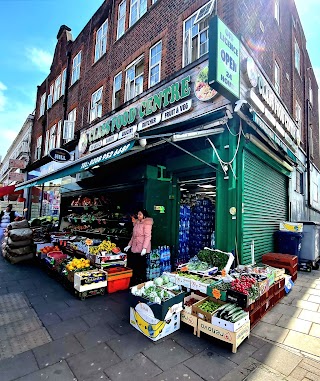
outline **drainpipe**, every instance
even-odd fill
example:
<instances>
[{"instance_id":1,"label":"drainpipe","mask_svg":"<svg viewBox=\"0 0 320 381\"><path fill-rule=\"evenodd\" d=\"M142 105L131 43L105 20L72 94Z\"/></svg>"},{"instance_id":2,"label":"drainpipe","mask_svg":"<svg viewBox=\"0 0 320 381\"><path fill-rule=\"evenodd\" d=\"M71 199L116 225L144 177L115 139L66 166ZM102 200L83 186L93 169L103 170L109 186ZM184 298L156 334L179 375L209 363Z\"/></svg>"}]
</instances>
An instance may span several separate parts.
<instances>
[{"instance_id":1,"label":"drainpipe","mask_svg":"<svg viewBox=\"0 0 320 381\"><path fill-rule=\"evenodd\" d=\"M311 199L311 172L310 153L310 149L309 144L310 146L309 136L310 116L310 101L307 97L306 102L306 120L307 124L306 129L306 152L307 158L306 156L307 164L307 194L308 204L307 202L308 207L309 221L310 219L310 208L312 208Z\"/></svg>"}]
</instances>

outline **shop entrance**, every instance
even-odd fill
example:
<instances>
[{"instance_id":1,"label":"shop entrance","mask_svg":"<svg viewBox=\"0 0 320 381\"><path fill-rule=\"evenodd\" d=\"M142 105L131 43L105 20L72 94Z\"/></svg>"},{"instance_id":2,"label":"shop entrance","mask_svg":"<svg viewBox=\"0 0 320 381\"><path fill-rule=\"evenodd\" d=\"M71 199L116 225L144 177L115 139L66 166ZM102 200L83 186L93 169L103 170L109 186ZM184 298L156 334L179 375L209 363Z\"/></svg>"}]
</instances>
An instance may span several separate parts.
<instances>
[{"instance_id":1,"label":"shop entrance","mask_svg":"<svg viewBox=\"0 0 320 381\"><path fill-rule=\"evenodd\" d=\"M177 263L185 263L205 247L215 248L215 217L216 195L216 178L214 173L207 177L180 177L178 182L180 189L179 229L178 256Z\"/></svg>"}]
</instances>

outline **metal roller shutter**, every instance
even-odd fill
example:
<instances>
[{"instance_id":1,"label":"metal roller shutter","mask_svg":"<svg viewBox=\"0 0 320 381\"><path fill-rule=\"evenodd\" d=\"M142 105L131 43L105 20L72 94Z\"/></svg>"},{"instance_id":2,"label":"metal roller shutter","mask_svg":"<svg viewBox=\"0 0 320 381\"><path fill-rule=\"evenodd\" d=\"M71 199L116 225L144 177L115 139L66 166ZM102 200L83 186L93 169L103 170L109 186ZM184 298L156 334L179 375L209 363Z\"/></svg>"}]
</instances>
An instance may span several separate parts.
<instances>
[{"instance_id":1,"label":"metal roller shutter","mask_svg":"<svg viewBox=\"0 0 320 381\"><path fill-rule=\"evenodd\" d=\"M254 239L255 263L261 262L262 255L269 252L273 252L274 248L273 237L273 233L279 229L279 222L287 220L288 212L288 185L286 176L278 172L255 156L246 150L244 153L244 176L243 199L244 206L243 219L242 264L246 264L251 263L251 244Z\"/></svg>"}]
</instances>

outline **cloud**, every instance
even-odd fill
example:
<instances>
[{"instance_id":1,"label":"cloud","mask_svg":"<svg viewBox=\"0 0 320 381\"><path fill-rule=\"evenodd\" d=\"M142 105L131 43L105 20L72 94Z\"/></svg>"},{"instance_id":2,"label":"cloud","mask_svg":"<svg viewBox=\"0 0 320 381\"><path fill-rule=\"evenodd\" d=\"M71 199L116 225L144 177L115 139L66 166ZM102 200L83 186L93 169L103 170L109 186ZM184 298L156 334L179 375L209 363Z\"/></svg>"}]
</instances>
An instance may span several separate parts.
<instances>
[{"instance_id":1,"label":"cloud","mask_svg":"<svg viewBox=\"0 0 320 381\"><path fill-rule=\"evenodd\" d=\"M46 74L48 74L50 70L50 65L51 67L53 57L52 54L44 50L34 47L30 47L32 48L26 48L26 53L27 59L33 63L40 71Z\"/></svg>"},{"instance_id":2,"label":"cloud","mask_svg":"<svg viewBox=\"0 0 320 381\"><path fill-rule=\"evenodd\" d=\"M0 112L4 110L6 103L6 97L4 93L5 90L7 90L7 88L1 81L0 83Z\"/></svg>"}]
</instances>

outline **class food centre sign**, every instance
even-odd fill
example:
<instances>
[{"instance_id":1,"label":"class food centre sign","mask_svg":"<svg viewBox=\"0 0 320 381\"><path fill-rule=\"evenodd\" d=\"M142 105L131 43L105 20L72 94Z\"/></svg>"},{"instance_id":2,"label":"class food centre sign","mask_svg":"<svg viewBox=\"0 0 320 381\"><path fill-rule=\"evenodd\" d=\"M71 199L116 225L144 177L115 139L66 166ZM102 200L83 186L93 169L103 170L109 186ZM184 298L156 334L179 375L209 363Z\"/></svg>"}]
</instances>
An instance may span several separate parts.
<instances>
[{"instance_id":1,"label":"class food centre sign","mask_svg":"<svg viewBox=\"0 0 320 381\"><path fill-rule=\"evenodd\" d=\"M216 16L210 20L209 27L209 71L208 75L209 85L227 98L232 101L238 100L240 96L240 41L234 33Z\"/></svg>"},{"instance_id":2,"label":"class food centre sign","mask_svg":"<svg viewBox=\"0 0 320 381\"><path fill-rule=\"evenodd\" d=\"M80 157L106 146L120 144L134 139L135 133L151 127L161 122L178 116L190 110L192 103L192 99L186 100L185 98L189 97L191 93L190 83L191 79L190 75L174 83L138 104L138 105L118 114L101 122L81 133L78 146ZM159 113L162 109L166 109ZM139 123L136 122L140 119Z\"/></svg>"}]
</instances>

